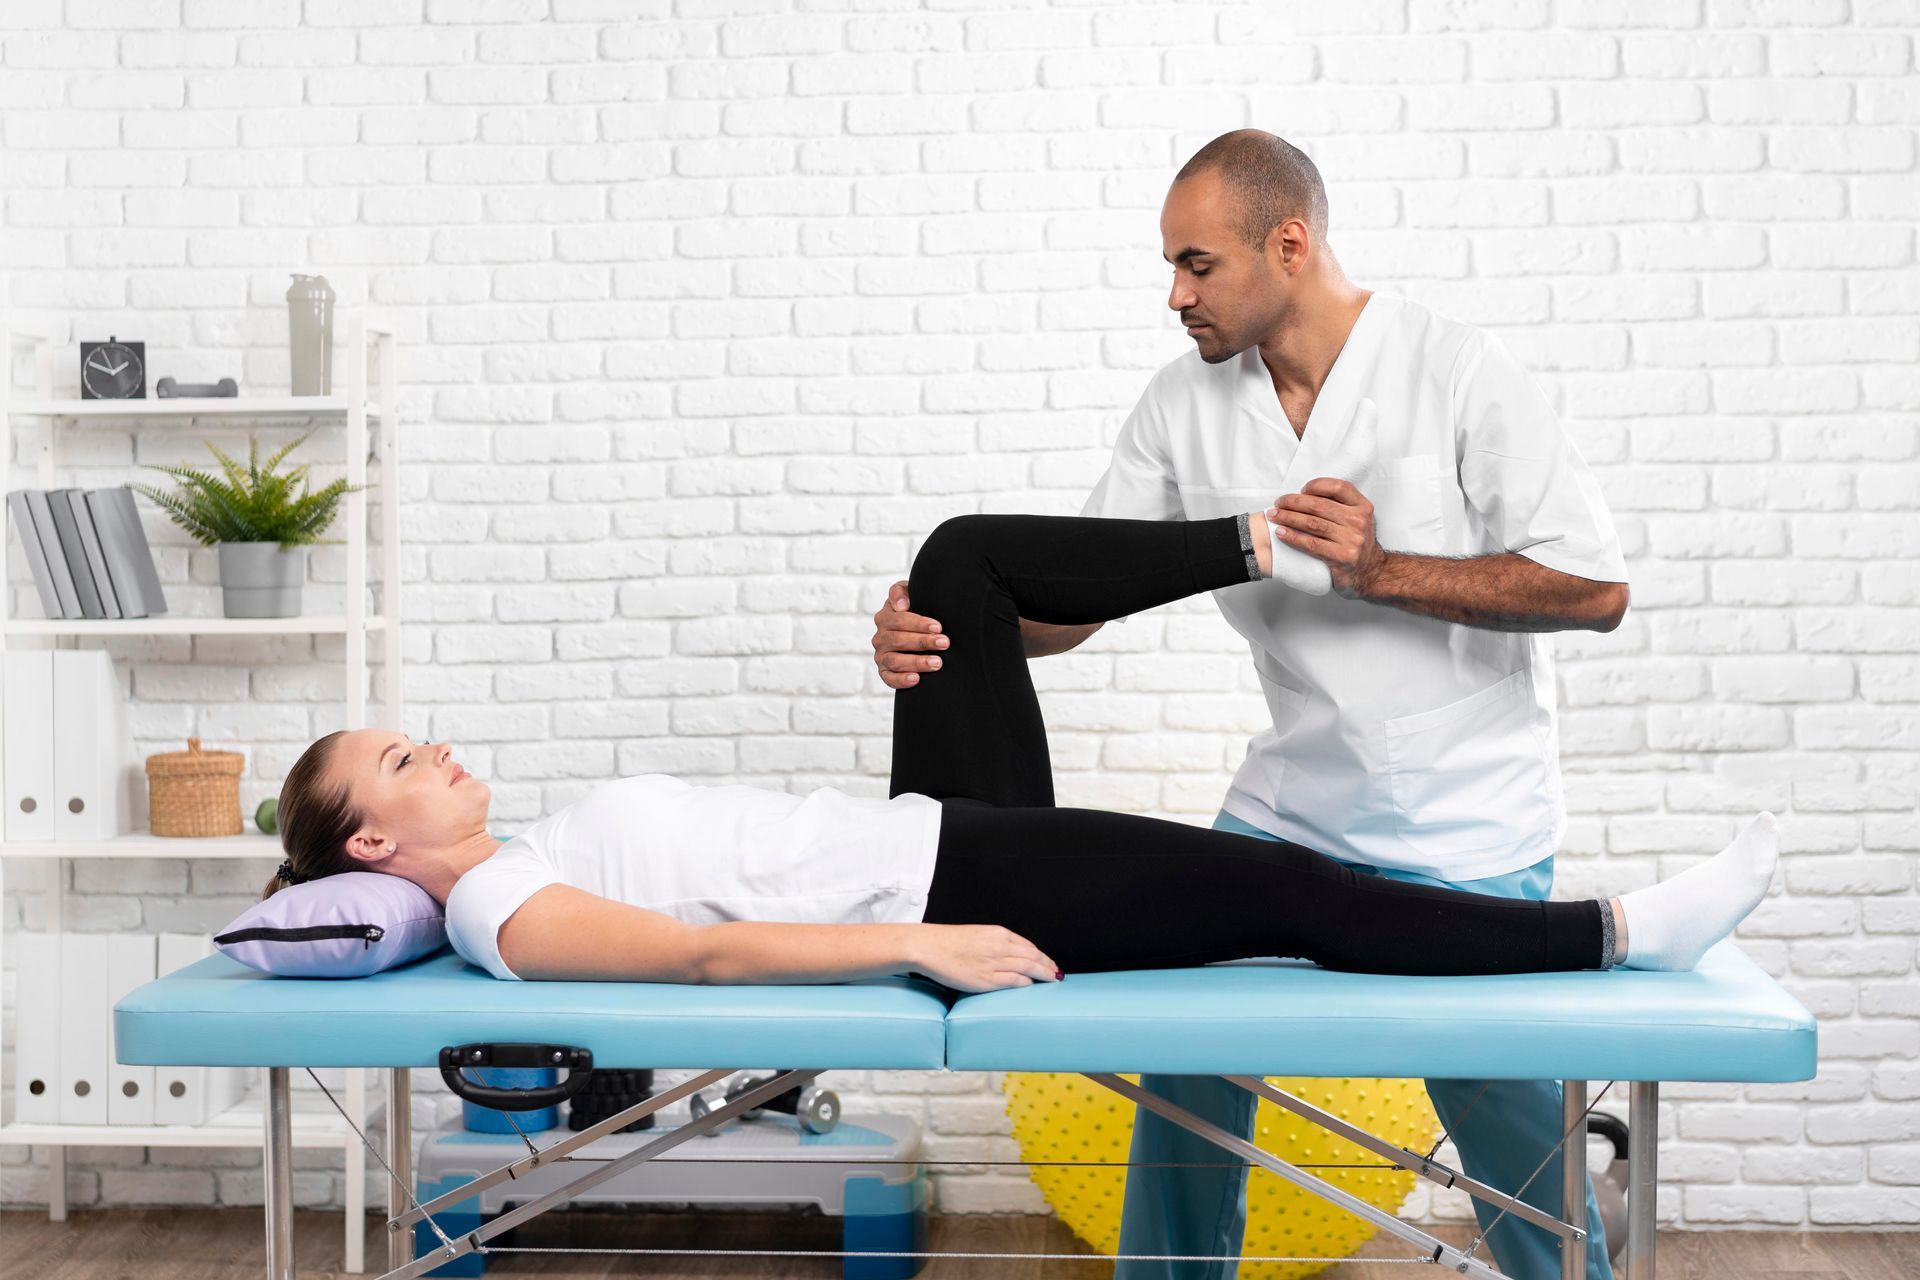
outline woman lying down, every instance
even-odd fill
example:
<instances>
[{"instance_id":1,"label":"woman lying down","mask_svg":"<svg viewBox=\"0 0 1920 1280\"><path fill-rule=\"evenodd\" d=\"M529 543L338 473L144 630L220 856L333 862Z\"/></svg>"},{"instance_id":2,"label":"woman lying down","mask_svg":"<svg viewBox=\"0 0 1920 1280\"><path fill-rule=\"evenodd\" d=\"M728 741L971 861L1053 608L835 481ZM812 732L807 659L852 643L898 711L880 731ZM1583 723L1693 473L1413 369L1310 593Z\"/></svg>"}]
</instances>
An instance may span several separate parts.
<instances>
[{"instance_id":1,"label":"woman lying down","mask_svg":"<svg viewBox=\"0 0 1920 1280\"><path fill-rule=\"evenodd\" d=\"M612 780L504 843L488 834L489 785L459 767L448 744L418 744L382 728L333 733L311 745L289 773L280 800L285 882L365 869L408 878L445 905L450 939L461 956L499 978L813 984L916 971L963 993L1026 985L1078 972L1196 965L1249 957L1299 957L1333 969L1412 975L1516 973L1610 968L1686 970L1751 911L1767 891L1778 853L1774 815L1755 814L1724 850L1667 881L1608 900L1524 902L1440 889L1357 872L1310 848L1142 816L1053 806L1045 733L1018 628L1021 617L1066 625L1108 620L1193 594L1269 578L1272 551L1261 515L1179 522L987 515L949 519L928 536L908 579L916 611L941 619L949 640L939 677L896 692L891 799L860 798L826 787L805 795L649 774Z\"/></svg>"}]
</instances>

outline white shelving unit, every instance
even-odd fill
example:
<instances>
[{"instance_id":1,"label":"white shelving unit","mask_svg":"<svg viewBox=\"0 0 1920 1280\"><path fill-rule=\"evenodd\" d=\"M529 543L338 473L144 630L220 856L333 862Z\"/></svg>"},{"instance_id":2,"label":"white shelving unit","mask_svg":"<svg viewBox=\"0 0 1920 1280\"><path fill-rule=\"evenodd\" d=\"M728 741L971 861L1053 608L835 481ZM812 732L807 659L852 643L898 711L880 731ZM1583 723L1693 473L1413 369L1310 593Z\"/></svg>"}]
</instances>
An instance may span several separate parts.
<instances>
[{"instance_id":1,"label":"white shelving unit","mask_svg":"<svg viewBox=\"0 0 1920 1280\"><path fill-rule=\"evenodd\" d=\"M21 459L37 458L36 488L56 488L55 441L61 434L107 420L136 421L144 430L279 419L344 422L347 478L354 488L343 502L348 565L343 613L283 619L163 616L125 620L71 620L11 617L12 586L0 581L0 654L16 636L78 645L90 637L172 635L340 635L344 637L347 728L367 726L367 645L370 634L381 637L387 679L386 722L398 725L402 708L397 433L391 412L395 391L394 334L357 316L343 316L345 394L320 397L283 396L160 400L60 400L51 394L55 340L0 327L7 367L0 381L0 411L8 436L0 450L0 496L22 482L12 477L13 442L22 438ZM65 1148L69 1146L254 1147L265 1150L265 1069L259 1088L239 1104L201 1125L85 1125L8 1123L0 1126L0 1144L29 1144L49 1148L50 1219L65 1220ZM141 830L98 842L8 842L0 838L0 889L8 861L21 858L229 858L271 860L281 857L278 840L249 828L245 835L205 839L158 837ZM324 1098L296 1093L292 1140L296 1146L341 1148L346 1154L345 1258L348 1271L364 1272L365 1163L359 1139ZM370 423L377 423L377 451L383 495L380 546L384 571L380 613L367 611L369 542L366 497ZM32 346L34 396L15 399L12 361L17 344ZM362 1070L349 1069L343 1106L364 1131L368 1114ZM55 892L54 930L64 926L64 867ZM11 521L0 509L0 571L5 568ZM378 355L379 396L369 397L369 345ZM0 928L0 964L4 963L4 931Z\"/></svg>"}]
</instances>

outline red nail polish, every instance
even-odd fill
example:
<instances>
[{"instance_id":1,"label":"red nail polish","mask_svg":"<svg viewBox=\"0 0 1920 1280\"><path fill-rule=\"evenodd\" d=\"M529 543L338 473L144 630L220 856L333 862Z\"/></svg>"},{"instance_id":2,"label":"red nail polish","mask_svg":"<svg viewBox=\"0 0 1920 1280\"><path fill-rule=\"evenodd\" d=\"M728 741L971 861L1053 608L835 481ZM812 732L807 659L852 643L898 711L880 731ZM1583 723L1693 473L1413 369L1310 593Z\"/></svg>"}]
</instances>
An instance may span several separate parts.
<instances>
[{"instance_id":1,"label":"red nail polish","mask_svg":"<svg viewBox=\"0 0 1920 1280\"><path fill-rule=\"evenodd\" d=\"M1064 975L1063 971L1056 969L1055 974L1056 981L1063 979Z\"/></svg>"}]
</instances>

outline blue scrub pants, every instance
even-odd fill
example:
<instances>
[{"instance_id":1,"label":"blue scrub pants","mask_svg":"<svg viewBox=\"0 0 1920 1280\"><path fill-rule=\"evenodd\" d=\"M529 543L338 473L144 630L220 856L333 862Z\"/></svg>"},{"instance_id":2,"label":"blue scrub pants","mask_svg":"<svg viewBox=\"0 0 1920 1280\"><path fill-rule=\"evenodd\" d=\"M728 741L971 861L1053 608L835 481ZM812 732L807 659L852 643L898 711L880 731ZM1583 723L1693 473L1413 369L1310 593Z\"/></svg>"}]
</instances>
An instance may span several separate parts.
<instances>
[{"instance_id":1,"label":"blue scrub pants","mask_svg":"<svg viewBox=\"0 0 1920 1280\"><path fill-rule=\"evenodd\" d=\"M1212 1144L1142 1108L1137 1107L1118 1253L1161 1255L1235 1255L1241 1250L1246 1214L1244 1167L1184 1169L1142 1166L1173 1163L1220 1163L1224 1153ZM1523 1184L1562 1135L1562 1091L1558 1081L1427 1080L1426 1085L1438 1117L1449 1127L1464 1173L1508 1193ZM1141 1080L1143 1088L1232 1133L1253 1140L1256 1097L1216 1077L1147 1074ZM1498 1267L1517 1280L1558 1280L1561 1270L1558 1237L1508 1214L1487 1238ZM1510 898L1544 900L1552 889L1552 856L1526 869L1480 880L1448 882L1402 870L1349 865L1390 878ZM1115 1263L1115 1280L1231 1280L1237 1268L1234 1262L1122 1262ZM1589 1231L1586 1280L1613 1280L1602 1225L1589 1180L1586 1207ZM1561 1154L1557 1154L1533 1179L1522 1199L1556 1215L1560 1214ZM1221 810L1213 828L1278 839ZM1475 1198L1472 1205L1483 1230L1499 1215L1497 1209ZM1584 1154L1584 1140L1576 1139L1568 1148Z\"/></svg>"}]
</instances>

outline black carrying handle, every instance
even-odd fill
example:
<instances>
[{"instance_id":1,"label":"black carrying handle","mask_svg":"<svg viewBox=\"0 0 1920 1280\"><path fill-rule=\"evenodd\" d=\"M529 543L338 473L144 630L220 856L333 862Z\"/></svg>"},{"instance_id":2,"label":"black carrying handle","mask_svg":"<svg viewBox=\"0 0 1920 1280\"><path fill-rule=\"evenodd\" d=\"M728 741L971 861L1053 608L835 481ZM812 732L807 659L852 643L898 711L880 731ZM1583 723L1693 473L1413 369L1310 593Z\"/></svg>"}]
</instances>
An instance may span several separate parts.
<instances>
[{"instance_id":1,"label":"black carrying handle","mask_svg":"<svg viewBox=\"0 0 1920 1280\"><path fill-rule=\"evenodd\" d=\"M1630 1140L1628 1126L1615 1116L1603 1113L1591 1113L1587 1119L1587 1130L1589 1134L1606 1138L1613 1147L1613 1160L1618 1161L1629 1159Z\"/></svg>"},{"instance_id":2,"label":"black carrying handle","mask_svg":"<svg viewBox=\"0 0 1920 1280\"><path fill-rule=\"evenodd\" d=\"M465 1100L493 1109L512 1112L533 1111L572 1099L586 1084L594 1071L591 1050L576 1047L521 1043L479 1044L443 1047L439 1054L441 1074L453 1093ZM568 1076L551 1086L528 1088L501 1088L477 1083L463 1077L462 1068L567 1068Z\"/></svg>"}]
</instances>

